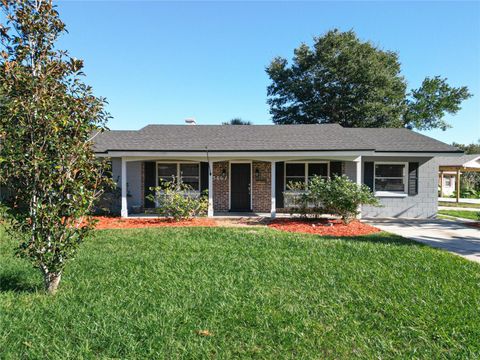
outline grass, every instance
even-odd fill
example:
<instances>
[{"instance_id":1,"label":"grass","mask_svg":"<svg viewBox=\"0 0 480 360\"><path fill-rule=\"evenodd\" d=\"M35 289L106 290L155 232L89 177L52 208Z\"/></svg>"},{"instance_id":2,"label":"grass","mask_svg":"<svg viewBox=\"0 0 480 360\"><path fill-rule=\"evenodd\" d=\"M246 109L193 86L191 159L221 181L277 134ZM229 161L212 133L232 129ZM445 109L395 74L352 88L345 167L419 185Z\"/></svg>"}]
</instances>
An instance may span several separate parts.
<instances>
[{"instance_id":1,"label":"grass","mask_svg":"<svg viewBox=\"0 0 480 360\"><path fill-rule=\"evenodd\" d=\"M480 211L480 204L472 203L459 203L451 202L439 201L438 204L440 206L452 207L467 208L478 208Z\"/></svg>"},{"instance_id":2,"label":"grass","mask_svg":"<svg viewBox=\"0 0 480 360\"><path fill-rule=\"evenodd\" d=\"M438 213L442 215L446 215L459 218L469 219L476 220L480 220L479 216L480 210L478 211L458 210L439 210Z\"/></svg>"},{"instance_id":3,"label":"grass","mask_svg":"<svg viewBox=\"0 0 480 360\"><path fill-rule=\"evenodd\" d=\"M456 256L385 233L362 237L338 239L281 232L267 229L197 228L165 228L157 229L117 230L99 231L82 246L77 257L67 268L58 295L50 298L41 292L39 275L28 263L12 256L13 243L0 233L0 359L127 359L162 358L166 359L237 358L279 359L366 358L478 358L480 354L480 266ZM208 330L203 336L197 332Z\"/></svg>"}]
</instances>

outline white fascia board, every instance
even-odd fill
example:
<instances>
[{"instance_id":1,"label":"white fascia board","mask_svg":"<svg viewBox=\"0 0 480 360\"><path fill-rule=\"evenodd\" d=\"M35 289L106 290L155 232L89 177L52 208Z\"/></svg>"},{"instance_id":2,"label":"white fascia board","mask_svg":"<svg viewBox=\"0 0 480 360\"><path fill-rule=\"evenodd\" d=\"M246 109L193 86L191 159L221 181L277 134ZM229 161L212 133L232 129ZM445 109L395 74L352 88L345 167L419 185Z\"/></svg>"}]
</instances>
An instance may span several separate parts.
<instances>
[{"instance_id":1,"label":"white fascia board","mask_svg":"<svg viewBox=\"0 0 480 360\"><path fill-rule=\"evenodd\" d=\"M378 157L440 157L438 156L445 157L459 157L463 155L463 153L445 153L439 152L441 153L435 152L374 152L373 156Z\"/></svg>"},{"instance_id":2,"label":"white fascia board","mask_svg":"<svg viewBox=\"0 0 480 360\"><path fill-rule=\"evenodd\" d=\"M258 151L247 151L243 152L208 152L208 158L218 160L241 159L251 159L253 158L270 159L307 158L330 157L347 158L345 157L355 158L359 156L374 156L374 151L287 151L268 151L264 152ZM207 155L205 151L194 152L140 151L110 151L107 153L100 153L96 156L103 157L124 157L144 159L149 158L189 158L206 159Z\"/></svg>"},{"instance_id":3,"label":"white fascia board","mask_svg":"<svg viewBox=\"0 0 480 360\"><path fill-rule=\"evenodd\" d=\"M244 152L209 152L208 157L212 161L238 160L242 159L271 161L274 160L294 160L299 159L306 160L316 158L328 158L332 160L340 160L353 161L361 156L388 157L428 157L445 156L458 157L464 155L460 153L410 152L386 152L364 151L265 151L246 151ZM207 155L205 151L188 152L168 151L110 151L106 153L97 153L96 156L101 157L128 157L128 161L136 161L163 158L206 161Z\"/></svg>"}]
</instances>

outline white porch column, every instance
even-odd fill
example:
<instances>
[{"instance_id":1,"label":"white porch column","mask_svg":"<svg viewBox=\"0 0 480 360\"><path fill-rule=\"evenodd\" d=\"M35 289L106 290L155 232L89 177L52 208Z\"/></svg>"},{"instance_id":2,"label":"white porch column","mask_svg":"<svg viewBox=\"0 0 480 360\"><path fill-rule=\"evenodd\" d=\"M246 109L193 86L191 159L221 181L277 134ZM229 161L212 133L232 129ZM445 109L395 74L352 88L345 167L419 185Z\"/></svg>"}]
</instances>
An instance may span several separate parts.
<instances>
[{"instance_id":1,"label":"white porch column","mask_svg":"<svg viewBox=\"0 0 480 360\"><path fill-rule=\"evenodd\" d=\"M127 193L127 168L126 170L127 165L126 158L122 156L121 161L121 217L125 218L128 217Z\"/></svg>"},{"instance_id":2,"label":"white porch column","mask_svg":"<svg viewBox=\"0 0 480 360\"><path fill-rule=\"evenodd\" d=\"M276 216L276 186L275 188L276 180L276 163L275 161L271 161L271 217L273 220Z\"/></svg>"},{"instance_id":3,"label":"white porch column","mask_svg":"<svg viewBox=\"0 0 480 360\"><path fill-rule=\"evenodd\" d=\"M361 172L362 166L362 157L360 156L353 161L356 163L356 183L359 185L363 184L362 183L362 170ZM361 219L362 216L361 211L361 205L359 205L358 210L359 213L357 217L359 219Z\"/></svg>"},{"instance_id":4,"label":"white porch column","mask_svg":"<svg viewBox=\"0 0 480 360\"><path fill-rule=\"evenodd\" d=\"M208 207L207 216L209 217L213 217L214 213L213 200L213 162L209 160L208 167Z\"/></svg>"}]
</instances>

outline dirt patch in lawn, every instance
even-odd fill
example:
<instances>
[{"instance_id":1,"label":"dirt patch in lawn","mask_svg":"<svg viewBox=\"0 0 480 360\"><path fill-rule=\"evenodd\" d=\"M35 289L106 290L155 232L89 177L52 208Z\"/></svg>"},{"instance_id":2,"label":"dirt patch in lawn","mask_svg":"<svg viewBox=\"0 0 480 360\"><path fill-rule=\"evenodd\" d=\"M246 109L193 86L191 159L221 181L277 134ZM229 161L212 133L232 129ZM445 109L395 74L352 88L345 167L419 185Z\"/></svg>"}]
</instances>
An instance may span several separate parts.
<instances>
[{"instance_id":1,"label":"dirt patch in lawn","mask_svg":"<svg viewBox=\"0 0 480 360\"><path fill-rule=\"evenodd\" d=\"M357 220L352 221L350 224L346 225L339 220L315 219L317 220L289 219L277 219L270 222L268 226L272 228L284 231L315 234L326 236L356 236L373 234L381 231L381 230L373 226L361 222Z\"/></svg>"},{"instance_id":2,"label":"dirt patch in lawn","mask_svg":"<svg viewBox=\"0 0 480 360\"><path fill-rule=\"evenodd\" d=\"M97 221L95 228L98 229L124 229L135 228L158 227L196 227L200 226L205 227L211 227L217 225L215 220L204 218L197 218L189 220L178 221L162 218L128 218L126 219L118 217L106 217L99 216L95 217Z\"/></svg>"},{"instance_id":3,"label":"dirt patch in lawn","mask_svg":"<svg viewBox=\"0 0 480 360\"><path fill-rule=\"evenodd\" d=\"M245 217L235 218L217 218L216 221L218 226L225 227L264 227L270 222L270 218L258 217Z\"/></svg>"}]
</instances>

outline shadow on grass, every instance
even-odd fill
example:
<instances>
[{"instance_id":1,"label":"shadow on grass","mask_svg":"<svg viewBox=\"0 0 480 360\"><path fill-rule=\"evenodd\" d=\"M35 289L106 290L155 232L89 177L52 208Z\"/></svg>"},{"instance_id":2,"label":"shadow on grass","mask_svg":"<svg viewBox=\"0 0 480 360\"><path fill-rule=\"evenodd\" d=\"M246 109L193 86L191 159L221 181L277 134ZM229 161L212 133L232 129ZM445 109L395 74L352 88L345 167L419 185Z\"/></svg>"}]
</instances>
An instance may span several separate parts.
<instances>
[{"instance_id":1,"label":"shadow on grass","mask_svg":"<svg viewBox=\"0 0 480 360\"><path fill-rule=\"evenodd\" d=\"M396 235L382 231L377 233L367 235L353 236L332 236L316 235L319 237L330 239L336 239L345 241L360 242L368 242L378 244L389 244L403 246L411 246L424 247L428 245L409 239Z\"/></svg>"},{"instance_id":2,"label":"shadow on grass","mask_svg":"<svg viewBox=\"0 0 480 360\"><path fill-rule=\"evenodd\" d=\"M36 283L32 283L32 281L27 278L24 273L0 273L0 292L32 293L36 292L42 289L41 285Z\"/></svg>"}]
</instances>

